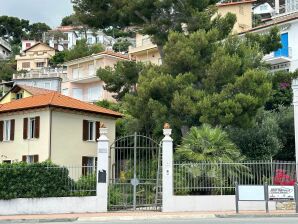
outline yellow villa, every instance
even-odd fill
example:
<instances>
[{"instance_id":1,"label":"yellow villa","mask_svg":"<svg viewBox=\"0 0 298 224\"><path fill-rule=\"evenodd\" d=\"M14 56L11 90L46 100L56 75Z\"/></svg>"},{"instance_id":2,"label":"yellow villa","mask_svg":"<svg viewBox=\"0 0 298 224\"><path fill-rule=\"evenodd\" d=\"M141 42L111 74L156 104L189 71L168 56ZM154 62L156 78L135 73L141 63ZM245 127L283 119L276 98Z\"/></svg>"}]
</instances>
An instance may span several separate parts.
<instances>
[{"instance_id":1,"label":"yellow villa","mask_svg":"<svg viewBox=\"0 0 298 224\"><path fill-rule=\"evenodd\" d=\"M24 70L31 71L29 70L41 69L45 68L49 66L49 60L54 56L56 52L54 48L49 47L47 44L41 43L37 43L23 51L20 55L16 55L17 66L17 70L19 71Z\"/></svg>"},{"instance_id":2,"label":"yellow villa","mask_svg":"<svg viewBox=\"0 0 298 224\"><path fill-rule=\"evenodd\" d=\"M5 103L0 105L0 162L10 163L22 161L30 163L40 162L49 160L59 165L86 166L95 166L97 151L97 140L99 137L99 128L102 123L109 129L108 137L112 143L115 138L115 125L116 119L122 116L120 113L90 104L62 95L52 90L51 92L24 98Z\"/></svg>"}]
</instances>

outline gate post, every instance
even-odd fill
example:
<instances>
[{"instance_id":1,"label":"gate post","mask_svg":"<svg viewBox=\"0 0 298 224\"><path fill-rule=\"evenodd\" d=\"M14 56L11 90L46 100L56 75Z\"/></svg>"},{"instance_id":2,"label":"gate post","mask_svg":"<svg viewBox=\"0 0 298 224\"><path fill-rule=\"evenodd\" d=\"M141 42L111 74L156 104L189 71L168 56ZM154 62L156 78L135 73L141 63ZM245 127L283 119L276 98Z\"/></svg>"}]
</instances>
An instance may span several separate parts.
<instances>
[{"instance_id":1,"label":"gate post","mask_svg":"<svg viewBox=\"0 0 298 224\"><path fill-rule=\"evenodd\" d=\"M97 183L96 194L99 201L100 207L100 211L103 212L107 212L108 204L108 187L109 177L108 179L109 173L109 159L108 155L109 151L109 140L107 136L108 130L104 125L101 125L100 130L99 128L100 134L100 136L98 140L97 153Z\"/></svg>"},{"instance_id":2,"label":"gate post","mask_svg":"<svg viewBox=\"0 0 298 224\"><path fill-rule=\"evenodd\" d=\"M163 191L162 196L162 211L165 212L171 211L171 207L173 206L172 201L174 191L173 190L173 140L170 135L171 135L172 129L170 129L170 125L166 123L164 126L163 133L165 137L163 138L162 143L162 187Z\"/></svg>"}]
</instances>

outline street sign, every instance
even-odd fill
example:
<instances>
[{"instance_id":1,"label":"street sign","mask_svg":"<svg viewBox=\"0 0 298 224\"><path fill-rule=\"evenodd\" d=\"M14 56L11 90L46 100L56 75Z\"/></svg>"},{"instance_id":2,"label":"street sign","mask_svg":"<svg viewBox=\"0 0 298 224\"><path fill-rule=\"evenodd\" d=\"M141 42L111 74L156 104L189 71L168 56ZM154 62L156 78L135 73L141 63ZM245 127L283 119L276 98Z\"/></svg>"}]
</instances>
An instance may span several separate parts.
<instances>
[{"instance_id":1,"label":"street sign","mask_svg":"<svg viewBox=\"0 0 298 224\"><path fill-rule=\"evenodd\" d=\"M268 186L268 190L269 200L283 200L281 199L294 200L295 198L295 193L294 186Z\"/></svg>"}]
</instances>

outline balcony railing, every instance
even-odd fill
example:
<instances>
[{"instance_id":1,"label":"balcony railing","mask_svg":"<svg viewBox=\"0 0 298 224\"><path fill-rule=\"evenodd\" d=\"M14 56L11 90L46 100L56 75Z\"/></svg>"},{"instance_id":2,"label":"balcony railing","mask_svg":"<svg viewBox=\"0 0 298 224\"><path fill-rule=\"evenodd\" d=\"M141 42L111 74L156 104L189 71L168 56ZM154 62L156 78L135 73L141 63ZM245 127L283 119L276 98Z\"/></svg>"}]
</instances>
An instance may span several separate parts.
<instances>
[{"instance_id":1,"label":"balcony railing","mask_svg":"<svg viewBox=\"0 0 298 224\"><path fill-rule=\"evenodd\" d=\"M62 80L67 80L67 70L64 68L46 68L42 69L39 69L31 70L27 72L16 74L13 75L13 79L25 79L42 78L51 78L58 77L64 79Z\"/></svg>"},{"instance_id":2,"label":"balcony railing","mask_svg":"<svg viewBox=\"0 0 298 224\"><path fill-rule=\"evenodd\" d=\"M292 48L290 47L286 48L282 48L276 51L269 54L265 55L263 59L267 62L271 64L275 64L288 62L291 61L292 55Z\"/></svg>"}]
</instances>

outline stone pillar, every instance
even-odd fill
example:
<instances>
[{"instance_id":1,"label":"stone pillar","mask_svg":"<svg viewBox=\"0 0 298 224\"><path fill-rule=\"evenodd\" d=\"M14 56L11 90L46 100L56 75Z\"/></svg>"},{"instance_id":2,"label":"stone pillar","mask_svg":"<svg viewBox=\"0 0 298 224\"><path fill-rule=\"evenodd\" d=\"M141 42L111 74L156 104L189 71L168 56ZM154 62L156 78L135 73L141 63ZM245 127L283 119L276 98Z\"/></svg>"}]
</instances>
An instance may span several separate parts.
<instances>
[{"instance_id":1,"label":"stone pillar","mask_svg":"<svg viewBox=\"0 0 298 224\"><path fill-rule=\"evenodd\" d=\"M292 83L293 94L293 98L294 116L294 120L295 138L295 147L296 165L296 181L298 182L298 163L298 79L294 79Z\"/></svg>"},{"instance_id":2,"label":"stone pillar","mask_svg":"<svg viewBox=\"0 0 298 224\"><path fill-rule=\"evenodd\" d=\"M171 135L172 129L171 130L169 124L165 124L164 127L163 131L164 137L162 141L162 183L163 187L162 200L162 211L165 212L171 211L173 194L174 194L173 187L173 140L170 135Z\"/></svg>"},{"instance_id":3,"label":"stone pillar","mask_svg":"<svg viewBox=\"0 0 298 224\"><path fill-rule=\"evenodd\" d=\"M108 202L108 197L109 167L109 140L107 136L108 130L103 124L100 129L100 136L98 140L97 155L97 187L96 191L97 195L100 205L100 211L105 212L107 212Z\"/></svg>"}]
</instances>

